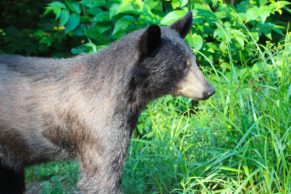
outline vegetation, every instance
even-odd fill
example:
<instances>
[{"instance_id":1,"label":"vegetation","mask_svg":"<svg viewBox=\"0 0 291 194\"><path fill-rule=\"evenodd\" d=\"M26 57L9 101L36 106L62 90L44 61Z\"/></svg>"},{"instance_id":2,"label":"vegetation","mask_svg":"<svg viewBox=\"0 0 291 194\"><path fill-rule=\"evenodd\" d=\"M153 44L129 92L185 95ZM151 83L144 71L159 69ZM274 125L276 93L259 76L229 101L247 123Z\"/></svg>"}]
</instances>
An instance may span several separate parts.
<instances>
[{"instance_id":1,"label":"vegetation","mask_svg":"<svg viewBox=\"0 0 291 194\"><path fill-rule=\"evenodd\" d=\"M290 63L291 59L291 34L288 27L290 16L289 2L285 1L271 1L266 0L256 1L232 1L228 4L219 0L199 1L177 0L167 1L114 0L106 1L85 0L79 1L68 0L64 1L47 1L30 10L39 10L45 14L38 19L35 25L12 33L9 29L16 28L0 22L0 52L4 52L50 56L65 56L96 51L133 30L155 23L166 25L176 20L190 9L194 11L194 22L191 34L187 36L187 42L195 53L202 68L216 89L216 94L207 101L196 104L186 98L167 96L152 102L140 116L138 126L130 145L123 177L123 193L279 193L286 194L291 192L291 109L290 105L291 91ZM78 163L72 162L50 163L31 167L26 170L26 179L29 187L41 182L41 193L73 193L78 179ZM3 12L4 19L12 13ZM30 11L31 16L35 16L35 12ZM46 6L45 11L39 8ZM22 5L29 10L28 5Z\"/></svg>"}]
</instances>

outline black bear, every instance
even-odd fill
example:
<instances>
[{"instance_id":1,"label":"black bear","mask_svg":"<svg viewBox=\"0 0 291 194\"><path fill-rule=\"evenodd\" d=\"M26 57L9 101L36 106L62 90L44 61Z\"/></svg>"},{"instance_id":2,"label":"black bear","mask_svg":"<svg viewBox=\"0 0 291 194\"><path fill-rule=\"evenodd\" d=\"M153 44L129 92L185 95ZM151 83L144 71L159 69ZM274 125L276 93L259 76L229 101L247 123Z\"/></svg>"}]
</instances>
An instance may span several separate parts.
<instances>
[{"instance_id":1,"label":"black bear","mask_svg":"<svg viewBox=\"0 0 291 194\"><path fill-rule=\"evenodd\" d=\"M183 39L191 29L192 23L192 13L188 12L185 16L168 27L153 25L131 33L122 39L95 54L84 55L66 59L55 59L6 55L0 57L0 194L14 194L23 193L25 189L23 171L25 166L53 160L78 159L80 163L80 179L78 185L79 190L83 193L99 193L104 194L121 193L121 174L130 137L137 123L137 119L144 106L150 101L158 97L168 94L185 96L197 101L208 98L214 94L214 89L203 76L195 61L195 57Z\"/></svg>"}]
</instances>

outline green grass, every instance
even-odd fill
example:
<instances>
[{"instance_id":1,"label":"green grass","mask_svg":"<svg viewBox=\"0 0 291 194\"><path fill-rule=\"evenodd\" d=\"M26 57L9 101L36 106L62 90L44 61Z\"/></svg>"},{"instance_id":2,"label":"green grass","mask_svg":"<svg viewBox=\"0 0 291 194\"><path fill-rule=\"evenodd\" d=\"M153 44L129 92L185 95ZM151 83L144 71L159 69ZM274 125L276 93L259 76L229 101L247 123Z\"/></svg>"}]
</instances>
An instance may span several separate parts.
<instances>
[{"instance_id":1,"label":"green grass","mask_svg":"<svg viewBox=\"0 0 291 194\"><path fill-rule=\"evenodd\" d=\"M123 193L280 193L284 194L291 193L291 109L290 105L291 87L290 65L291 59L291 43L287 34L285 42L276 47L269 48L258 45L257 51L253 51L258 57L257 61L248 62L250 67L236 68L233 63L230 72L221 72L213 68L210 79L216 89L216 94L209 100L201 103L197 106L187 99L167 96L152 102L142 114L140 118L137 132L131 142L123 176ZM78 165L74 162L62 162L31 167L26 170L26 182L30 185L36 182L43 182L42 193L71 193L74 189L77 180Z\"/></svg>"}]
</instances>

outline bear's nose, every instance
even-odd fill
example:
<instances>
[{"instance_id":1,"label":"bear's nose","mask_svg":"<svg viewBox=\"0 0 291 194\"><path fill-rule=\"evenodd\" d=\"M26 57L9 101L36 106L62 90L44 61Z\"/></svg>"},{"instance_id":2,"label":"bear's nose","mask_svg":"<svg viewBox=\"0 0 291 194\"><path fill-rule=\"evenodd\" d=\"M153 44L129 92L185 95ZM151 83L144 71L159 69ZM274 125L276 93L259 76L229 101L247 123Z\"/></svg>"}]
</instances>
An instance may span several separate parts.
<instances>
[{"instance_id":1,"label":"bear's nose","mask_svg":"<svg viewBox=\"0 0 291 194\"><path fill-rule=\"evenodd\" d=\"M209 86L206 91L203 92L203 99L205 100L212 96L213 94L214 96L215 90L212 86Z\"/></svg>"}]
</instances>

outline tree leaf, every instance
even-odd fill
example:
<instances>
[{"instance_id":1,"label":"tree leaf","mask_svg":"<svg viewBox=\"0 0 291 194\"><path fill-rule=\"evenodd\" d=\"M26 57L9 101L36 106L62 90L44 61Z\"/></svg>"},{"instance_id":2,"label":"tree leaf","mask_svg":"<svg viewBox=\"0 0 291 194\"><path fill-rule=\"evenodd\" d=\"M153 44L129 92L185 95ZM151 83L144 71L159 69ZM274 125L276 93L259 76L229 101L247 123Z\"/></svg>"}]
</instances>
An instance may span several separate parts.
<instances>
[{"instance_id":1,"label":"tree leaf","mask_svg":"<svg viewBox=\"0 0 291 194\"><path fill-rule=\"evenodd\" d=\"M51 3L50 4L49 2L48 7L57 7L61 8L66 9L66 5L61 2L57 1Z\"/></svg>"},{"instance_id":2,"label":"tree leaf","mask_svg":"<svg viewBox=\"0 0 291 194\"><path fill-rule=\"evenodd\" d=\"M102 34L107 31L112 27L108 25L104 25L100 24L96 26L91 26L87 28L87 36L96 40L103 43L108 42L107 38L106 40L106 35Z\"/></svg>"},{"instance_id":3,"label":"tree leaf","mask_svg":"<svg viewBox=\"0 0 291 194\"><path fill-rule=\"evenodd\" d=\"M257 42L259 41L259 34L256 32L250 32L251 35L253 39Z\"/></svg>"},{"instance_id":4,"label":"tree leaf","mask_svg":"<svg viewBox=\"0 0 291 194\"><path fill-rule=\"evenodd\" d=\"M95 8L105 4L105 0L82 0L80 3L85 6L91 8Z\"/></svg>"},{"instance_id":5,"label":"tree leaf","mask_svg":"<svg viewBox=\"0 0 291 194\"><path fill-rule=\"evenodd\" d=\"M109 14L109 12L105 11L101 11L99 12L94 16L93 21L94 22L99 22L110 21Z\"/></svg>"},{"instance_id":6,"label":"tree leaf","mask_svg":"<svg viewBox=\"0 0 291 194\"><path fill-rule=\"evenodd\" d=\"M218 40L223 40L225 38L225 34L223 30L221 28L217 28L217 30L216 28L213 35L215 39L216 38Z\"/></svg>"},{"instance_id":7,"label":"tree leaf","mask_svg":"<svg viewBox=\"0 0 291 194\"><path fill-rule=\"evenodd\" d=\"M261 6L259 9L259 15L261 19L261 20L263 23L267 20L265 19L270 16L272 10L271 9L269 6Z\"/></svg>"},{"instance_id":8,"label":"tree leaf","mask_svg":"<svg viewBox=\"0 0 291 194\"><path fill-rule=\"evenodd\" d=\"M62 11L63 10L59 7L46 7L45 10L44 15L47 15L49 13L53 12L53 13L55 16L56 21L60 16Z\"/></svg>"},{"instance_id":9,"label":"tree leaf","mask_svg":"<svg viewBox=\"0 0 291 194\"><path fill-rule=\"evenodd\" d=\"M69 11L67 10L62 10L60 17L60 23L61 25L65 25L68 21L70 17Z\"/></svg>"},{"instance_id":10,"label":"tree leaf","mask_svg":"<svg viewBox=\"0 0 291 194\"><path fill-rule=\"evenodd\" d=\"M67 33L72 31L79 25L80 21L80 16L76 14L72 14L69 18L69 19L65 26L65 33Z\"/></svg>"},{"instance_id":11,"label":"tree leaf","mask_svg":"<svg viewBox=\"0 0 291 194\"><path fill-rule=\"evenodd\" d=\"M236 36L235 39L239 44L241 48L244 48L244 39L242 37Z\"/></svg>"},{"instance_id":12,"label":"tree leaf","mask_svg":"<svg viewBox=\"0 0 291 194\"><path fill-rule=\"evenodd\" d=\"M72 49L71 50L72 54L76 54L74 55L85 53L92 53L96 52L97 48L96 50L96 45L90 42L91 43L87 43L79 46Z\"/></svg>"},{"instance_id":13,"label":"tree leaf","mask_svg":"<svg viewBox=\"0 0 291 194\"><path fill-rule=\"evenodd\" d=\"M135 21L134 17L130 16L124 16L122 17L116 21L112 35L116 35L118 33L122 31L126 31L126 30L130 24L134 23Z\"/></svg>"},{"instance_id":14,"label":"tree leaf","mask_svg":"<svg viewBox=\"0 0 291 194\"><path fill-rule=\"evenodd\" d=\"M195 49L196 50L200 50L202 48L203 44L203 40L201 36L197 34L191 34L193 35L188 35L188 37L186 39L189 44L190 47Z\"/></svg>"},{"instance_id":15,"label":"tree leaf","mask_svg":"<svg viewBox=\"0 0 291 194\"><path fill-rule=\"evenodd\" d=\"M173 9L175 9L179 7L180 7L180 3L179 0L172 0L171 3Z\"/></svg>"},{"instance_id":16,"label":"tree leaf","mask_svg":"<svg viewBox=\"0 0 291 194\"><path fill-rule=\"evenodd\" d=\"M81 13L81 9L80 4L76 2L66 1L66 3L69 9L73 12L79 14Z\"/></svg>"},{"instance_id":17,"label":"tree leaf","mask_svg":"<svg viewBox=\"0 0 291 194\"><path fill-rule=\"evenodd\" d=\"M112 4L109 10L109 18L111 19L116 15L119 13L117 12L119 7L119 4L113 3L115 4Z\"/></svg>"},{"instance_id":18,"label":"tree leaf","mask_svg":"<svg viewBox=\"0 0 291 194\"><path fill-rule=\"evenodd\" d=\"M135 11L135 10L132 5L133 3L133 1L131 0L123 0L119 6L116 12L116 14L122 13L126 13L130 11Z\"/></svg>"},{"instance_id":19,"label":"tree leaf","mask_svg":"<svg viewBox=\"0 0 291 194\"><path fill-rule=\"evenodd\" d=\"M179 0L180 6L181 7L183 7L188 4L188 0Z\"/></svg>"},{"instance_id":20,"label":"tree leaf","mask_svg":"<svg viewBox=\"0 0 291 194\"><path fill-rule=\"evenodd\" d=\"M246 20L247 22L252 20L256 20L259 16L259 11L258 7L253 7L249 9L248 9L245 15L246 16Z\"/></svg>"},{"instance_id":21,"label":"tree leaf","mask_svg":"<svg viewBox=\"0 0 291 194\"><path fill-rule=\"evenodd\" d=\"M197 9L197 15L202 16L202 19L203 17L206 21L211 22L214 20L217 20L218 19L215 13L210 9L209 10L206 8L204 9Z\"/></svg>"},{"instance_id":22,"label":"tree leaf","mask_svg":"<svg viewBox=\"0 0 291 194\"><path fill-rule=\"evenodd\" d=\"M168 25L176 21L181 18L186 14L186 10L176 10L174 11L173 11L169 13L161 20L161 24L164 25Z\"/></svg>"},{"instance_id":23,"label":"tree leaf","mask_svg":"<svg viewBox=\"0 0 291 194\"><path fill-rule=\"evenodd\" d=\"M263 23L265 22L267 17L269 17L272 11L272 8L269 6L262 6L258 7L253 7L247 10L246 14L245 14L247 21L255 20L260 19L262 22Z\"/></svg>"}]
</instances>

